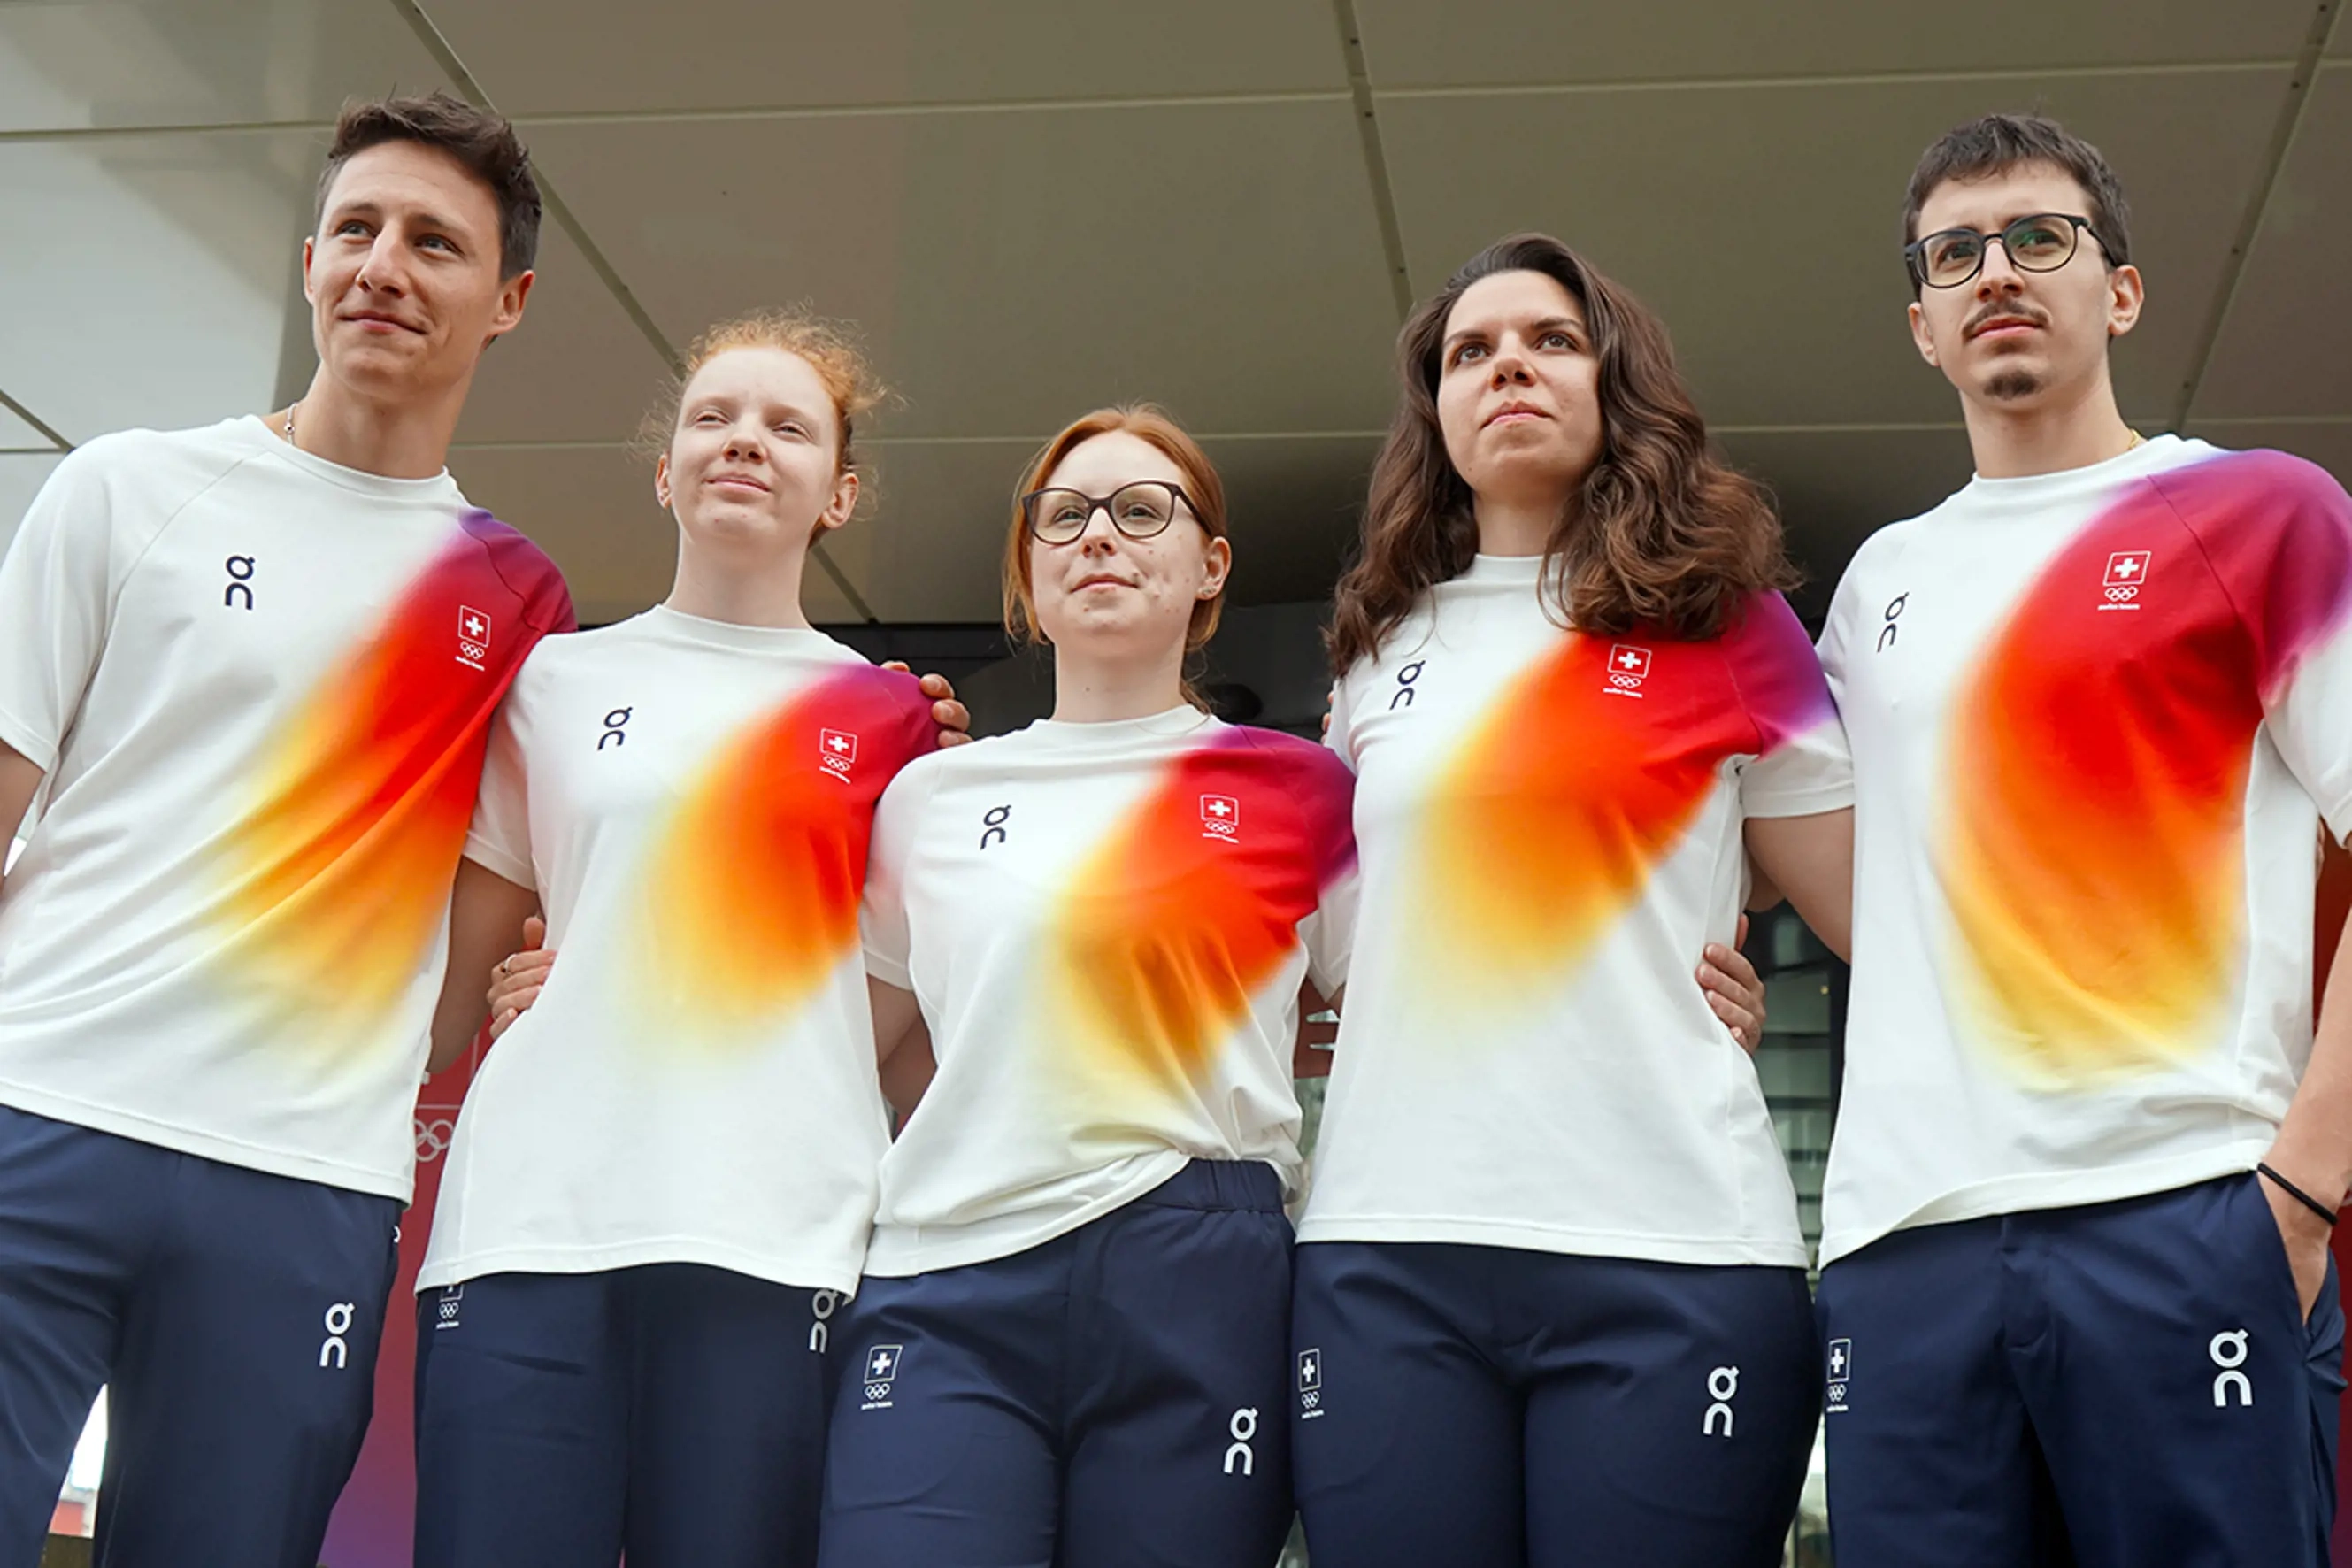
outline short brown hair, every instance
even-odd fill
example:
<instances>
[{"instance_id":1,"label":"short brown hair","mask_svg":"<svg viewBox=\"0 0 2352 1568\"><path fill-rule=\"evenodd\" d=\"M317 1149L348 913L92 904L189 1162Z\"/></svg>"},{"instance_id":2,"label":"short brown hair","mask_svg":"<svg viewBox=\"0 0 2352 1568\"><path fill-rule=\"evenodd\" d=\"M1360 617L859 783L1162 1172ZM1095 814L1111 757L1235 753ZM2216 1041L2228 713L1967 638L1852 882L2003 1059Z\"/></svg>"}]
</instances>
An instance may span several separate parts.
<instances>
[{"instance_id":1,"label":"short brown hair","mask_svg":"<svg viewBox=\"0 0 2352 1568\"><path fill-rule=\"evenodd\" d=\"M1125 432L1160 450L1183 476L1183 489L1202 528L1211 539L1229 538L1226 503L1220 476L1198 443L1160 407L1146 402L1097 408L1064 427L1028 463L1015 489L1003 565L1003 625L1015 645L1045 641L1036 623L1025 515L1021 497L1041 487L1065 458L1086 441L1101 435ZM1193 605L1187 633L1186 654L1199 654L1213 635L1221 618L1225 585L1215 595ZM1189 678L1183 683L1184 699L1198 708L1207 705Z\"/></svg>"},{"instance_id":2,"label":"short brown hair","mask_svg":"<svg viewBox=\"0 0 2352 1568\"><path fill-rule=\"evenodd\" d=\"M528 152L506 118L439 89L426 95L347 101L339 117L327 161L320 179L314 224L322 221L330 188L343 164L364 149L392 142L410 142L444 151L490 189L499 210L502 278L509 279L533 268L543 205Z\"/></svg>"},{"instance_id":3,"label":"short brown hair","mask_svg":"<svg viewBox=\"0 0 2352 1568\"><path fill-rule=\"evenodd\" d=\"M856 471L859 463L853 447L856 421L888 396L848 326L819 317L803 307L754 310L714 324L692 341L680 365L644 419L641 446L656 457L667 451L688 384L702 366L720 353L744 348L772 348L801 358L816 374L834 407L841 431L835 472Z\"/></svg>"},{"instance_id":4,"label":"short brown hair","mask_svg":"<svg viewBox=\"0 0 2352 1568\"><path fill-rule=\"evenodd\" d=\"M1680 376L1663 322L1633 296L1551 237L1524 233L1494 243L1467 262L1403 325L1397 345L1403 399L1374 465L1360 554L1339 582L1328 646L1338 673L1376 652L1428 589L1467 570L1478 548L1473 494L1446 451L1435 395L1447 320L1464 293L1484 278L1527 270L1551 277L1581 304L1597 356L1603 447L1580 489L1580 504L1563 512L1547 542L1542 578L1566 621L1581 630L1614 635L1645 625L1678 639L1706 639L1721 633L1750 594L1793 585L1777 513L1763 489L1712 455L1702 421Z\"/></svg>"},{"instance_id":5,"label":"short brown hair","mask_svg":"<svg viewBox=\"0 0 2352 1568\"><path fill-rule=\"evenodd\" d=\"M2089 210L2083 214L2112 268L2130 262L2129 214L2120 182L2097 149L2045 116L1989 114L1947 132L1924 153L1908 184L1904 214L1904 242L1907 246L1919 237L1916 228L1925 203L1943 183L1990 179L2033 163L2053 165L2071 176L2085 192ZM1915 293L1922 283L1914 272Z\"/></svg>"}]
</instances>

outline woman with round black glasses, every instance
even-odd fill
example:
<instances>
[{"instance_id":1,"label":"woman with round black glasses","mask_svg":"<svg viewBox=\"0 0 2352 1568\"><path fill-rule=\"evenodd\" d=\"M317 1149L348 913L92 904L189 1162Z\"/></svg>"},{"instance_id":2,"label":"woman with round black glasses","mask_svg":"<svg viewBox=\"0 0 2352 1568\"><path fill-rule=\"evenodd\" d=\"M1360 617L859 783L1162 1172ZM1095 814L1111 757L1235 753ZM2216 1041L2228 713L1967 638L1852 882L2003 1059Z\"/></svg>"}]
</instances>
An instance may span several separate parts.
<instances>
[{"instance_id":1,"label":"woman with round black glasses","mask_svg":"<svg viewBox=\"0 0 2352 1568\"><path fill-rule=\"evenodd\" d=\"M1313 742L1223 723L1201 710L1183 668L1216 625L1231 561L1221 483L1196 443L1150 407L1099 410L1062 431L1030 466L1007 537L1007 625L1054 650L1055 715L1019 732L914 763L877 809L865 910L877 1040L885 1053L934 1052L938 1074L883 1161L877 1227L841 1343L853 1357L832 1425L821 1561L836 1568L897 1563L1223 1568L1272 1563L1292 1516L1285 1420L1291 1231L1282 1205L1301 1176L1291 1058L1303 984L1345 943L1353 866L1346 768Z\"/></svg>"}]
</instances>

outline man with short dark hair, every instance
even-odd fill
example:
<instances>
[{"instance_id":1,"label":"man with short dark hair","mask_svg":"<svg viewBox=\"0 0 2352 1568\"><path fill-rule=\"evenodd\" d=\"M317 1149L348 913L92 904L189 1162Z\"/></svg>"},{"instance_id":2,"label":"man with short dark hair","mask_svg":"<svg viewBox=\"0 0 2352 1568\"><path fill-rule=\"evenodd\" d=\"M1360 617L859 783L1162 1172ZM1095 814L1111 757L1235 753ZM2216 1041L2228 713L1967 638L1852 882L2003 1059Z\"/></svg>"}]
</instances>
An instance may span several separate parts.
<instances>
[{"instance_id":1,"label":"man with short dark hair","mask_svg":"<svg viewBox=\"0 0 2352 1568\"><path fill-rule=\"evenodd\" d=\"M303 271L320 366L292 407L185 432L121 432L69 454L34 501L0 568L0 840L39 802L28 847L0 890L0 1566L34 1564L76 1438L101 1383L111 1390L97 1561L133 1568L313 1568L331 1507L359 1452L414 1156L410 1115L439 984L452 879L470 816L491 712L534 643L573 624L558 570L528 541L467 502L443 464L480 354L522 318L541 206L525 153L503 119L439 95L350 107L339 124Z\"/></svg>"},{"instance_id":2,"label":"man with short dark hair","mask_svg":"<svg viewBox=\"0 0 2352 1568\"><path fill-rule=\"evenodd\" d=\"M2132 432L2116 410L2107 350L2142 311L2122 190L2097 151L2048 120L1996 115L1956 129L1927 152L1905 214L1915 343L1958 391L1978 471L1961 492L1867 541L1840 584L1820 647L1855 759L1857 847L1848 1065L1826 1186L1822 1254L1832 1532L1839 1562L1871 1568L2324 1563L2344 1330L2327 1246L2335 1213L2352 1185L2352 965L2340 946L2327 1005L2313 1015L2315 840L2352 832L2352 501L2325 472L2290 457Z\"/></svg>"}]
</instances>

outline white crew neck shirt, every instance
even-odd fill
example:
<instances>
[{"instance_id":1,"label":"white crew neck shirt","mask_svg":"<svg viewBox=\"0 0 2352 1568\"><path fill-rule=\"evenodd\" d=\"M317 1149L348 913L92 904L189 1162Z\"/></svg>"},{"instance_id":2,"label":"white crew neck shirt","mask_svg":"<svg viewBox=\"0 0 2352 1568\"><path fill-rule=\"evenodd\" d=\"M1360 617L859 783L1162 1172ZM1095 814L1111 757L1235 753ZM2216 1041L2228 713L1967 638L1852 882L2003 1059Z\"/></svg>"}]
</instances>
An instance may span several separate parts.
<instances>
[{"instance_id":1,"label":"white crew neck shirt","mask_svg":"<svg viewBox=\"0 0 2352 1568\"><path fill-rule=\"evenodd\" d=\"M1693 975L1704 944L1732 942L1745 889L1744 819L1843 810L1853 797L1836 717L1810 642L1779 595L1760 595L1713 642L1584 635L1547 610L1540 558L1484 557L1431 591L1374 655L1339 680L1328 742L1358 773L1354 822L1362 858L1361 908L1302 1241L1449 1242L1692 1264L1805 1265L1808 1259L1790 1184L1753 1062L1712 1013Z\"/></svg>"},{"instance_id":2,"label":"white crew neck shirt","mask_svg":"<svg viewBox=\"0 0 2352 1568\"><path fill-rule=\"evenodd\" d=\"M467 856L541 895L557 960L540 998L500 1037L469 1090L448 1156L420 1290L502 1271L577 1273L670 1262L703 1264L801 1288L852 1290L860 1272L888 1122L877 1079L857 919L875 803L902 764L936 743L930 705L911 676L881 670L823 633L720 624L659 607L614 626L547 642L529 660L499 713Z\"/></svg>"},{"instance_id":3,"label":"white crew neck shirt","mask_svg":"<svg viewBox=\"0 0 2352 1568\"><path fill-rule=\"evenodd\" d=\"M2135 1197L2251 1169L2272 1143L2312 1047L2315 843L2322 821L2340 838L2352 823L2352 503L2326 473L2296 458L2163 437L2100 465L2034 478L1976 480L1932 510L1867 540L1839 585L1820 647L1853 747L1858 797L1854 967L1843 1091L1825 1189L1825 1261L1905 1226Z\"/></svg>"},{"instance_id":4,"label":"white crew neck shirt","mask_svg":"<svg viewBox=\"0 0 2352 1568\"><path fill-rule=\"evenodd\" d=\"M1037 722L1016 733L918 759L889 788L877 813L866 915L867 966L876 976L916 994L931 1033L939 1073L882 1163L881 1199L866 1272L899 1277L1008 1257L1064 1235L1150 1191L1195 1158L1267 1163L1295 1187L1300 1114L1290 1073L1301 980L1329 985L1349 937L1354 875L1346 771L1321 747L1281 734L1224 724L1186 707L1137 721L1098 723Z\"/></svg>"},{"instance_id":5,"label":"white crew neck shirt","mask_svg":"<svg viewBox=\"0 0 2352 1568\"><path fill-rule=\"evenodd\" d=\"M406 1199L412 1186L414 1102L446 958L447 906L493 713L515 671L542 636L573 624L561 574L528 540L467 503L449 477L394 480L343 468L281 442L257 417L195 430L107 436L66 457L37 496L0 566L0 738L47 772L30 841L0 897L0 1104L254 1170Z\"/></svg>"}]
</instances>

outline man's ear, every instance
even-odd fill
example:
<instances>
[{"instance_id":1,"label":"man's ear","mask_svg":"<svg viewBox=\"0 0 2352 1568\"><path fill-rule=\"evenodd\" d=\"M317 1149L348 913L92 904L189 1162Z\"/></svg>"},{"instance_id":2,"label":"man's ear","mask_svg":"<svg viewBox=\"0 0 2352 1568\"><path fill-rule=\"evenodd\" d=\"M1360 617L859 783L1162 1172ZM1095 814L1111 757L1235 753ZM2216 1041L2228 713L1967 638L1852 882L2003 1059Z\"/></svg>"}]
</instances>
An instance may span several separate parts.
<instances>
[{"instance_id":1,"label":"man's ear","mask_svg":"<svg viewBox=\"0 0 2352 1568\"><path fill-rule=\"evenodd\" d=\"M1916 349L1927 364L1940 368L1939 360L1922 304L1916 300L1907 307L1907 319Z\"/></svg>"}]
</instances>

